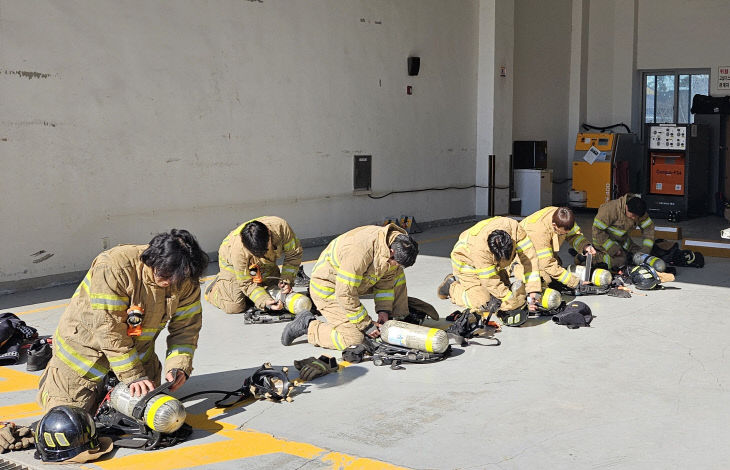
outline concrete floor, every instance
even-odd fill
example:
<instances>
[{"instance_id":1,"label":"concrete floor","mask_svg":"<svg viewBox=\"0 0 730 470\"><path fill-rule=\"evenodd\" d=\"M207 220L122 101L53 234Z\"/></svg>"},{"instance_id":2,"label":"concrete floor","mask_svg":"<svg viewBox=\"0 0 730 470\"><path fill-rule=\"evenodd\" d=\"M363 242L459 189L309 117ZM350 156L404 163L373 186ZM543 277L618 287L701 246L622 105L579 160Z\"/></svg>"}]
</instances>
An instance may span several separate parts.
<instances>
[{"instance_id":1,"label":"concrete floor","mask_svg":"<svg viewBox=\"0 0 730 470\"><path fill-rule=\"evenodd\" d=\"M572 330L535 318L525 326L496 333L503 345L491 348L488 341L476 339L443 362L427 365L408 365L398 372L369 362L350 366L299 387L292 403L248 402L234 409L206 411L217 396L187 407L196 431L188 442L164 451L144 452L122 450L82 468L119 468L308 469L331 468L497 469L524 468L726 468L730 457L730 402L727 388L730 378L727 355L730 328L727 301L730 291L730 259L708 258L705 269L683 268L669 289L623 299L598 296L586 300L596 316L591 327ZM244 325L241 316L227 315L204 302L204 323L192 377L176 395L181 396L201 389L234 389L263 362L292 367L293 360L328 352L301 341L285 348L278 339L284 325ZM422 249L416 265L406 270L409 294L433 303L444 317L456 308L435 296L436 286L450 269L449 252L464 225L432 229L417 235ZM0 297L0 309L21 314L21 318L44 334L51 334L75 285ZM33 378L22 365L0 368L0 418L28 424L40 414L34 406ZM728 223L712 218L685 222L686 229L718 239L713 223L723 229ZM44 469L27 451L1 455L2 459ZM314 260L322 248L306 249L304 260ZM583 213L579 219L589 231L590 219ZM164 338L158 339L158 354L164 354ZM211 263L209 275L218 269ZM372 299L364 304L372 311ZM313 262L304 265L309 273Z\"/></svg>"}]
</instances>

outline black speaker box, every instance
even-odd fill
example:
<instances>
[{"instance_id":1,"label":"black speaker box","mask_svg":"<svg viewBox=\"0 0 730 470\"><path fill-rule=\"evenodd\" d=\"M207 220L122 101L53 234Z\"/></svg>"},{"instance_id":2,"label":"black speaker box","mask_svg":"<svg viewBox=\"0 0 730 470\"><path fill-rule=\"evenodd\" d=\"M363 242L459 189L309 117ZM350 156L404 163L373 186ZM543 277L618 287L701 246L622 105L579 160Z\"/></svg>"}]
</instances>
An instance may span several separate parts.
<instances>
[{"instance_id":1,"label":"black speaker box","mask_svg":"<svg viewBox=\"0 0 730 470\"><path fill-rule=\"evenodd\" d=\"M420 68L420 57L414 57L416 56L412 57L408 57L407 59L408 71L408 75L411 76L417 76L419 72Z\"/></svg>"}]
</instances>

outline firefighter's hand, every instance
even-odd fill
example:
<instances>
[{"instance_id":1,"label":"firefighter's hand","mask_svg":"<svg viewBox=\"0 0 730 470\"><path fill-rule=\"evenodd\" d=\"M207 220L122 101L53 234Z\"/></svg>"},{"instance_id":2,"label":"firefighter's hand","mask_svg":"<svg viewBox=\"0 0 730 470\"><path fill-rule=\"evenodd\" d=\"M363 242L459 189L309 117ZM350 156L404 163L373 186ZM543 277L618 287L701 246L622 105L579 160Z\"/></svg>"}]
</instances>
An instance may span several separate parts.
<instances>
[{"instance_id":1,"label":"firefighter's hand","mask_svg":"<svg viewBox=\"0 0 730 470\"><path fill-rule=\"evenodd\" d=\"M385 322L389 320L389 313L384 311L378 311L378 315L377 324L383 325Z\"/></svg>"},{"instance_id":2,"label":"firefighter's hand","mask_svg":"<svg viewBox=\"0 0 730 470\"><path fill-rule=\"evenodd\" d=\"M187 380L187 376L183 370L179 369L173 369L167 372L166 377L167 382L172 382L169 391L173 392L182 386Z\"/></svg>"},{"instance_id":3,"label":"firefighter's hand","mask_svg":"<svg viewBox=\"0 0 730 470\"><path fill-rule=\"evenodd\" d=\"M292 291L292 287L289 281L281 280L279 280L278 285L278 286L281 290L281 294L285 295L291 293Z\"/></svg>"},{"instance_id":4,"label":"firefighter's hand","mask_svg":"<svg viewBox=\"0 0 730 470\"><path fill-rule=\"evenodd\" d=\"M270 300L266 302L266 307L270 310L276 311L281 310L284 308L283 303L274 299Z\"/></svg>"},{"instance_id":5,"label":"firefighter's hand","mask_svg":"<svg viewBox=\"0 0 730 470\"><path fill-rule=\"evenodd\" d=\"M129 389L132 396L137 397L141 397L154 390L154 384L150 380L145 378L146 379L141 379L134 382L129 385Z\"/></svg>"},{"instance_id":6,"label":"firefighter's hand","mask_svg":"<svg viewBox=\"0 0 730 470\"><path fill-rule=\"evenodd\" d=\"M583 252L586 254L590 254L594 256L596 255L596 251L593 245L587 245Z\"/></svg>"},{"instance_id":7,"label":"firefighter's hand","mask_svg":"<svg viewBox=\"0 0 730 470\"><path fill-rule=\"evenodd\" d=\"M535 292L529 294L530 301L529 299L528 302L528 310L533 312L537 311L537 307L539 302L539 294Z\"/></svg>"},{"instance_id":8,"label":"firefighter's hand","mask_svg":"<svg viewBox=\"0 0 730 470\"><path fill-rule=\"evenodd\" d=\"M370 326L364 330L364 334L374 339L380 336L380 331L377 323L373 323L371 322Z\"/></svg>"}]
</instances>

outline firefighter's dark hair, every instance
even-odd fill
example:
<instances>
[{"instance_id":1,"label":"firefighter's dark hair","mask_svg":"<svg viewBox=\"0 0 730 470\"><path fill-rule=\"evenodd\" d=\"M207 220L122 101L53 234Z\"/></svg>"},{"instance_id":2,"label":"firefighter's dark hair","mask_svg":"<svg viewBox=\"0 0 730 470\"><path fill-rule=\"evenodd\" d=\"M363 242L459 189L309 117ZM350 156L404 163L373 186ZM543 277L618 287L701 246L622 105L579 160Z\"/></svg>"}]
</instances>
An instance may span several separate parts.
<instances>
[{"instance_id":1,"label":"firefighter's dark hair","mask_svg":"<svg viewBox=\"0 0 730 470\"><path fill-rule=\"evenodd\" d=\"M633 197L627 201L626 206L629 212L636 215L636 216L641 217L646 213L647 209L646 202L641 198L637 197Z\"/></svg>"},{"instance_id":2,"label":"firefighter's dark hair","mask_svg":"<svg viewBox=\"0 0 730 470\"><path fill-rule=\"evenodd\" d=\"M161 233L157 235L149 242L149 246L144 250L140 257L144 264L152 268L157 276L165 279L169 279L171 283L178 285L184 280L189 279L198 282L209 262L208 256L200 247L194 236L185 229L173 229L168 233Z\"/></svg>"},{"instance_id":3,"label":"firefighter's dark hair","mask_svg":"<svg viewBox=\"0 0 730 470\"><path fill-rule=\"evenodd\" d=\"M496 261L504 260L509 260L513 250L514 244L511 236L505 230L495 230L489 234L487 241L489 249L495 257Z\"/></svg>"},{"instance_id":4,"label":"firefighter's dark hair","mask_svg":"<svg viewBox=\"0 0 730 470\"><path fill-rule=\"evenodd\" d=\"M570 208L566 207L559 207L554 213L552 218L552 222L556 224L557 227L562 228L566 230L571 230L575 222L575 217L573 212Z\"/></svg>"},{"instance_id":5,"label":"firefighter's dark hair","mask_svg":"<svg viewBox=\"0 0 730 470\"><path fill-rule=\"evenodd\" d=\"M241 238L244 245L254 256L263 257L268 250L270 235L268 227L258 220L253 220L245 225L241 232Z\"/></svg>"},{"instance_id":6,"label":"firefighter's dark hair","mask_svg":"<svg viewBox=\"0 0 730 470\"><path fill-rule=\"evenodd\" d=\"M390 246L393 251L393 259L404 268L412 266L415 262L419 251L418 243L411 237L407 235L401 234L396 237L396 238Z\"/></svg>"}]
</instances>

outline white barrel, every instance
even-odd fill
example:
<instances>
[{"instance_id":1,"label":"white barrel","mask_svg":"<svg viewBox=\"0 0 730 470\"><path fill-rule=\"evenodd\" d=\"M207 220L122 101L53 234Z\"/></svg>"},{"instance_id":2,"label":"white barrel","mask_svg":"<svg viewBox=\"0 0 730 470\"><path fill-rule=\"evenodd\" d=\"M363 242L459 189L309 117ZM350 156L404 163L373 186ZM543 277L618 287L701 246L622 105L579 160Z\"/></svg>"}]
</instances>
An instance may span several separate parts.
<instances>
[{"instance_id":1,"label":"white barrel","mask_svg":"<svg viewBox=\"0 0 730 470\"><path fill-rule=\"evenodd\" d=\"M311 311L312 307L312 302L310 298L303 294L293 291L288 294L282 296L281 291L278 287L270 287L268 290L270 296L274 299L283 303L287 311L291 313L296 314L306 311Z\"/></svg>"},{"instance_id":2,"label":"white barrel","mask_svg":"<svg viewBox=\"0 0 730 470\"><path fill-rule=\"evenodd\" d=\"M432 353L441 353L445 351L449 344L448 336L444 330L417 325L395 320L389 320L380 327L381 338L388 343Z\"/></svg>"},{"instance_id":3,"label":"white barrel","mask_svg":"<svg viewBox=\"0 0 730 470\"><path fill-rule=\"evenodd\" d=\"M608 270L597 268L592 270L590 282L597 286L607 286L611 284L613 278L610 272ZM585 279L585 266L572 266L568 269L582 281Z\"/></svg>"},{"instance_id":4,"label":"white barrel","mask_svg":"<svg viewBox=\"0 0 730 470\"><path fill-rule=\"evenodd\" d=\"M174 397L161 393L152 398L146 405L142 418L146 425L153 430L163 433L172 433L178 430L184 423L186 416L186 411L182 403ZM132 417L134 408L143 397L133 397L127 385L123 383L119 383L112 391L110 395L110 403L113 408L127 416Z\"/></svg>"},{"instance_id":5,"label":"white barrel","mask_svg":"<svg viewBox=\"0 0 730 470\"><path fill-rule=\"evenodd\" d=\"M666 270L666 263L662 259L640 252L636 252L633 257L633 261L635 265L639 265L645 263L653 267L656 271L663 272Z\"/></svg>"},{"instance_id":6,"label":"white barrel","mask_svg":"<svg viewBox=\"0 0 730 470\"><path fill-rule=\"evenodd\" d=\"M540 307L546 310L551 310L556 308L560 305L562 301L562 297L560 293L556 290L551 288L545 288L541 296Z\"/></svg>"},{"instance_id":7,"label":"white barrel","mask_svg":"<svg viewBox=\"0 0 730 470\"><path fill-rule=\"evenodd\" d=\"M587 195L586 191L578 190L569 190L569 206L574 207L586 207L587 203Z\"/></svg>"}]
</instances>

